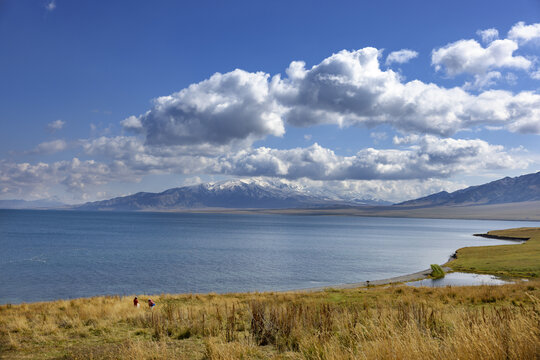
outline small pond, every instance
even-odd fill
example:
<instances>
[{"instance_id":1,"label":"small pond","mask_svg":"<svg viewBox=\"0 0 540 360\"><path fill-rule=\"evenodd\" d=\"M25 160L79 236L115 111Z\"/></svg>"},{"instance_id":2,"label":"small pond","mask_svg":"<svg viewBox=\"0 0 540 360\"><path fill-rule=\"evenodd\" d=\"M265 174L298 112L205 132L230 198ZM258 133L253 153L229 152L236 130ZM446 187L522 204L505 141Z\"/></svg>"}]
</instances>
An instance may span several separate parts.
<instances>
[{"instance_id":1,"label":"small pond","mask_svg":"<svg viewBox=\"0 0 540 360\"><path fill-rule=\"evenodd\" d=\"M469 273L454 272L452 273L448 273L444 278L438 279L425 279L406 283L406 285L420 287L420 286L433 287L458 286L488 285L501 285L511 283L511 281L503 280L495 276Z\"/></svg>"}]
</instances>

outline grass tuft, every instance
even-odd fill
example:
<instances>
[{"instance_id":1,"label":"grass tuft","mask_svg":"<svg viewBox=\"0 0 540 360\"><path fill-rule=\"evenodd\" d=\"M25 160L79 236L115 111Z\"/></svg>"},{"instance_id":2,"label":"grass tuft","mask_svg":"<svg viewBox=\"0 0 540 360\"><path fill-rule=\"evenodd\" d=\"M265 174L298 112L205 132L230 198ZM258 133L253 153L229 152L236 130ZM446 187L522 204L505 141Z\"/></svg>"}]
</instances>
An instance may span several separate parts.
<instances>
[{"instance_id":1,"label":"grass tuft","mask_svg":"<svg viewBox=\"0 0 540 360\"><path fill-rule=\"evenodd\" d=\"M432 271L430 275L433 279L438 279L443 278L445 277L445 273L441 266L437 264L431 264L430 266L432 270Z\"/></svg>"}]
</instances>

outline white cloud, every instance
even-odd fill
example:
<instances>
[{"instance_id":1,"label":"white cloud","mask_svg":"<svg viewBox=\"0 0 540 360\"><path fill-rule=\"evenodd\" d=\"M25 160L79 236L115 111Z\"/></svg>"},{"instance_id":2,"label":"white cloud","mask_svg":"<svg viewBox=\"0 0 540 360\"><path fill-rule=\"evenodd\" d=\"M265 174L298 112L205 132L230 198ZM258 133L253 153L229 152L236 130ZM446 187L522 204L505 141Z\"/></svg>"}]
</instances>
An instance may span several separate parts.
<instances>
[{"instance_id":1,"label":"white cloud","mask_svg":"<svg viewBox=\"0 0 540 360\"><path fill-rule=\"evenodd\" d=\"M10 194L22 194L33 191L50 188L52 186L60 184L64 185L69 191L80 192L90 185L102 185L120 178L122 178L122 170L113 164L107 165L90 160L82 161L77 158L70 160L60 161L49 164L41 162L36 164L24 163L12 163L4 161L0 161L0 188L7 189Z\"/></svg>"},{"instance_id":2,"label":"white cloud","mask_svg":"<svg viewBox=\"0 0 540 360\"><path fill-rule=\"evenodd\" d=\"M496 79L497 80L501 79L502 75L499 71L491 71L484 74L479 75L479 74L474 75L474 82L465 82L463 88L467 90L472 89L481 89L488 88L496 83Z\"/></svg>"},{"instance_id":3,"label":"white cloud","mask_svg":"<svg viewBox=\"0 0 540 360\"><path fill-rule=\"evenodd\" d=\"M203 183L202 179L198 176L193 176L195 177L189 177L184 179L182 183L182 186L186 186L197 185Z\"/></svg>"},{"instance_id":4,"label":"white cloud","mask_svg":"<svg viewBox=\"0 0 540 360\"><path fill-rule=\"evenodd\" d=\"M47 11L53 11L56 7L56 2L57 1L53 0L49 2L48 2L45 7Z\"/></svg>"},{"instance_id":5,"label":"white cloud","mask_svg":"<svg viewBox=\"0 0 540 360\"><path fill-rule=\"evenodd\" d=\"M380 141L385 140L388 136L389 135L385 132L371 132L370 135L371 138L374 139L375 143L379 143L377 142Z\"/></svg>"},{"instance_id":6,"label":"white cloud","mask_svg":"<svg viewBox=\"0 0 540 360\"><path fill-rule=\"evenodd\" d=\"M484 43L488 44L497 39L499 35L498 30L494 28L489 28L491 29L479 30L477 31L477 35L479 35Z\"/></svg>"},{"instance_id":7,"label":"white cloud","mask_svg":"<svg viewBox=\"0 0 540 360\"><path fill-rule=\"evenodd\" d=\"M509 72L505 75L505 79L508 84L513 86L514 85L518 84L517 83L518 77L513 73Z\"/></svg>"},{"instance_id":8,"label":"white cloud","mask_svg":"<svg viewBox=\"0 0 540 360\"><path fill-rule=\"evenodd\" d=\"M381 140L387 139L388 135L386 132L372 132L371 134L370 132L370 137L374 139Z\"/></svg>"},{"instance_id":9,"label":"white cloud","mask_svg":"<svg viewBox=\"0 0 540 360\"><path fill-rule=\"evenodd\" d=\"M319 124L335 124L341 127L388 125L402 131L434 134L448 136L474 125L506 126L513 131L528 132L535 127L519 127L519 123L535 123L540 121L538 110L529 107L535 102L519 103L525 97L540 99L539 94L484 91L474 96L467 89L484 89L502 77L498 71L485 71L491 67L478 60L488 52L488 62L498 65L528 66L529 60L511 56L512 51L498 51L514 43L509 40L495 40L486 50L471 39L472 46L480 50L480 55L467 60L458 54L455 62L448 60L454 45L434 53L436 60L448 67L447 71L453 74L463 71L477 71L474 82L467 83L463 88L446 88L416 80L404 82L398 74L390 69L381 70L379 62L380 51L374 48L366 48L354 51L344 50L325 59L308 70L304 62L294 60L286 70L287 77L236 70L223 74L217 73L210 78L173 94L156 99L153 108L138 117L132 116L120 122L124 129L143 134L148 145L175 146L209 149L217 147L239 149L249 147L253 142L269 135L283 136L286 124L299 127L307 127Z\"/></svg>"},{"instance_id":10,"label":"white cloud","mask_svg":"<svg viewBox=\"0 0 540 360\"><path fill-rule=\"evenodd\" d=\"M64 127L65 123L65 121L61 120L56 120L52 122L51 122L47 125L47 129L52 132L55 132L62 129Z\"/></svg>"},{"instance_id":11,"label":"white cloud","mask_svg":"<svg viewBox=\"0 0 540 360\"><path fill-rule=\"evenodd\" d=\"M136 133L140 133L144 131L143 126L141 121L138 117L134 116L129 116L129 117L125 119L120 122L124 130L132 131Z\"/></svg>"},{"instance_id":12,"label":"white cloud","mask_svg":"<svg viewBox=\"0 0 540 360\"><path fill-rule=\"evenodd\" d=\"M67 147L67 143L63 140L59 139L51 141L40 143L36 148L29 152L31 154L51 154L59 152L65 150Z\"/></svg>"},{"instance_id":13,"label":"white cloud","mask_svg":"<svg viewBox=\"0 0 540 360\"><path fill-rule=\"evenodd\" d=\"M445 190L451 192L466 187L466 185L443 179L431 179L419 180L415 179L409 180L356 180L334 181L316 181L302 179L295 181L313 189L322 188L326 192L333 192L345 198L355 197L359 199L381 199L394 202L399 202L417 198Z\"/></svg>"},{"instance_id":14,"label":"white cloud","mask_svg":"<svg viewBox=\"0 0 540 360\"><path fill-rule=\"evenodd\" d=\"M540 39L540 23L537 23L529 25L525 25L525 23L521 21L516 24L512 27L508 33L508 38L517 41L521 43L525 43L531 41Z\"/></svg>"},{"instance_id":15,"label":"white cloud","mask_svg":"<svg viewBox=\"0 0 540 360\"><path fill-rule=\"evenodd\" d=\"M231 148L221 147L210 147L205 150L201 145L195 149L189 146L154 146L145 144L143 140L135 137L116 136L118 137L101 137L96 139L81 141L80 143L86 154L104 161L112 161L112 163L122 167L124 175L128 177L134 176L139 177L150 174L202 174L217 161L219 155L229 152Z\"/></svg>"},{"instance_id":16,"label":"white cloud","mask_svg":"<svg viewBox=\"0 0 540 360\"><path fill-rule=\"evenodd\" d=\"M215 173L242 176L257 176L278 177L290 179L308 178L314 180L390 180L442 178L458 173L469 173L485 169L524 168L528 165L527 161L509 155L502 146L491 145L482 140L442 139L430 135L417 138L413 147L404 150L392 149L381 150L370 148L361 150L353 156L338 156L333 151L315 144L307 148L298 148L287 150L270 149L264 147L242 151L222 157L211 170Z\"/></svg>"},{"instance_id":17,"label":"white cloud","mask_svg":"<svg viewBox=\"0 0 540 360\"><path fill-rule=\"evenodd\" d=\"M225 74L216 73L210 78L171 95L158 98L154 101L154 107L138 118L146 135L147 144L158 145L195 145L200 144L223 145L241 143L249 144L268 135L282 136L285 131L281 115L283 111L270 95L271 85L268 80L269 75L261 72L251 73L241 70L235 70ZM122 123L123 127L137 128L140 124L131 116Z\"/></svg>"},{"instance_id":18,"label":"white cloud","mask_svg":"<svg viewBox=\"0 0 540 360\"><path fill-rule=\"evenodd\" d=\"M293 62L295 77L282 80L276 83L274 95L288 111L283 116L290 125L305 127L320 124L336 124L340 126L362 125L369 126L388 124L397 129L409 132L429 133L448 136L459 130L475 125L495 125L506 124L514 131L531 131L515 124L522 122L540 123L540 113L532 102L523 102L524 98L533 98L540 102L540 95L526 92L515 95L509 92L492 90L473 95L461 88L446 88L433 84L427 84L417 80L403 83L398 75L391 70L381 71L378 60L379 50L372 48L365 48L357 51L348 51L344 50L325 59L319 64L308 70L299 67L297 62ZM487 76L487 80L491 81L499 75L492 73ZM478 86L483 85L479 79Z\"/></svg>"},{"instance_id":19,"label":"white cloud","mask_svg":"<svg viewBox=\"0 0 540 360\"><path fill-rule=\"evenodd\" d=\"M540 134L540 95L529 92L522 92L513 97L509 102L507 109L514 118L515 120L507 125L507 128L511 131L523 133L527 133Z\"/></svg>"},{"instance_id":20,"label":"white cloud","mask_svg":"<svg viewBox=\"0 0 540 360\"><path fill-rule=\"evenodd\" d=\"M417 57L418 56L418 52L408 49L403 49L401 50L392 52L387 56L386 61L386 65L389 65L393 63L397 63L401 64L409 62L412 59Z\"/></svg>"},{"instance_id":21,"label":"white cloud","mask_svg":"<svg viewBox=\"0 0 540 360\"><path fill-rule=\"evenodd\" d=\"M432 51L432 63L438 71L444 69L449 76L454 76L463 73L476 74L481 75L495 68L510 68L527 70L531 67L532 63L527 59L521 56L513 56L514 51L518 50L518 45L515 41L507 39L495 40L485 48L476 41L472 40L461 40Z\"/></svg>"},{"instance_id":22,"label":"white cloud","mask_svg":"<svg viewBox=\"0 0 540 360\"><path fill-rule=\"evenodd\" d=\"M429 135L394 138L394 143L406 147L401 149L363 149L351 156L338 155L333 151L316 144L306 148L297 148L281 150L264 147L204 156L185 153L186 148L180 147L165 148L146 145L143 140L135 137L105 137L80 142L86 154L103 160L81 160L77 158L47 164L40 162L36 164L0 161L0 189L7 194L21 194L45 190L61 184L73 193L80 194L87 193L93 187L119 181L139 181L143 176L151 174L182 174L194 176L207 175L255 176L275 177L290 180L321 181L354 181L358 180L383 181L421 180L446 178L456 174L481 173L487 170L525 168L529 165L528 157L507 151L501 146L491 145L482 140L444 139Z\"/></svg>"},{"instance_id":23,"label":"white cloud","mask_svg":"<svg viewBox=\"0 0 540 360\"><path fill-rule=\"evenodd\" d=\"M530 74L531 78L535 79L536 80L540 80L540 69L536 70Z\"/></svg>"}]
</instances>

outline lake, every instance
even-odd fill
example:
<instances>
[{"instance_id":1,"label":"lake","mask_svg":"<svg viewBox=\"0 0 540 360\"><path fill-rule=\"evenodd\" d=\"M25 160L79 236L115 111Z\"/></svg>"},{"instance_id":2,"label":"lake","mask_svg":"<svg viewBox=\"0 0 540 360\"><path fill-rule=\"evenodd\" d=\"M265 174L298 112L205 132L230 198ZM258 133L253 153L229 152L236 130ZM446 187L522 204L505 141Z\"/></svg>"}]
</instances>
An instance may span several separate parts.
<instances>
[{"instance_id":1,"label":"lake","mask_svg":"<svg viewBox=\"0 0 540 360\"><path fill-rule=\"evenodd\" d=\"M109 294L135 294L233 292L299 289L387 278L423 270L433 263L444 263L457 248L468 246L513 243L505 241L473 237L472 234L491 230L525 226L538 226L538 222L510 221L458 220L317 216L155 213L0 210L0 304L53 300Z\"/></svg>"}]
</instances>

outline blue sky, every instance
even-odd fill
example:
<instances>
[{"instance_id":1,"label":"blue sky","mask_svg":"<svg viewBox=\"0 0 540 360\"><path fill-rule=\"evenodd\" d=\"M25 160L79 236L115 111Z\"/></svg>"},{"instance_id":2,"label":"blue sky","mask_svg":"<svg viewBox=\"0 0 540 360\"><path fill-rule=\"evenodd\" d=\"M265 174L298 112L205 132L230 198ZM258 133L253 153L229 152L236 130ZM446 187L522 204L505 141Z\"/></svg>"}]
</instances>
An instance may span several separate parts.
<instances>
[{"instance_id":1,"label":"blue sky","mask_svg":"<svg viewBox=\"0 0 540 360\"><path fill-rule=\"evenodd\" d=\"M396 201L540 170L540 2L535 0L501 1L386 1L372 2L346 1L326 2L304 1L129 1L5 0L0 2L0 199L54 198L70 203L101 199L141 191L157 191L192 183L242 177L268 177L304 186Z\"/></svg>"}]
</instances>

